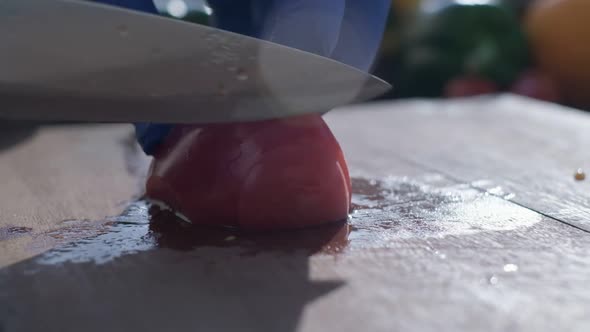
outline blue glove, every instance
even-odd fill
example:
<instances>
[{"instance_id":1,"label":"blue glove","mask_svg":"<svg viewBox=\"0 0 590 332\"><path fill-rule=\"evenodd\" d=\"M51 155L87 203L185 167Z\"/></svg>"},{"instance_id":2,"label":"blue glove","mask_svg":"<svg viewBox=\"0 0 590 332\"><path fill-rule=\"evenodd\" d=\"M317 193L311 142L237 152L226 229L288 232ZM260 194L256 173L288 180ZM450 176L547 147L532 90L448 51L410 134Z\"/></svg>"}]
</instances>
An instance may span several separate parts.
<instances>
[{"instance_id":1,"label":"blue glove","mask_svg":"<svg viewBox=\"0 0 590 332\"><path fill-rule=\"evenodd\" d=\"M331 58L368 72L378 52L388 15L391 0L207 0L213 10L215 26L222 29L270 41ZM150 155L161 141L166 137L174 125L167 124L135 123L136 136L145 153ZM158 13L151 0L94 0L100 2L152 13Z\"/></svg>"}]
</instances>

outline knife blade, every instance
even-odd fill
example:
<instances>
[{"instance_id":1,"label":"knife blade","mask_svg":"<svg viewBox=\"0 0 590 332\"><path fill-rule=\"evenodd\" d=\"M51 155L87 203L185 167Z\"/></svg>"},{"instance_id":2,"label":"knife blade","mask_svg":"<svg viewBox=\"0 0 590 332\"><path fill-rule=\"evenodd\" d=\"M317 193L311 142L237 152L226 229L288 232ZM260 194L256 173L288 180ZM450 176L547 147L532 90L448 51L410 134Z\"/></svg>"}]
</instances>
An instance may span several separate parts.
<instances>
[{"instance_id":1,"label":"knife blade","mask_svg":"<svg viewBox=\"0 0 590 332\"><path fill-rule=\"evenodd\" d=\"M70 0L2 0L0 4L0 42L3 46L0 55L0 117L10 118L61 121L195 123L211 123L261 120L315 112L325 112L342 105L365 101L389 90L390 85L377 77L333 60L289 47L201 25L90 2Z\"/></svg>"}]
</instances>

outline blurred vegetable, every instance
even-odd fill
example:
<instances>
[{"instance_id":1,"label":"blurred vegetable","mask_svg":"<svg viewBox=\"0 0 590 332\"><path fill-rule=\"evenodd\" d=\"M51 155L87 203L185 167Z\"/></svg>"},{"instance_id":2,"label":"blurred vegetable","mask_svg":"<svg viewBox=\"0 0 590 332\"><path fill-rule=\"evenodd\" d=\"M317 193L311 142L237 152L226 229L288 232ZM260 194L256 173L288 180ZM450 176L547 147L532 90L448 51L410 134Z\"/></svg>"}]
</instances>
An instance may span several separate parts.
<instances>
[{"instance_id":1,"label":"blurred vegetable","mask_svg":"<svg viewBox=\"0 0 590 332\"><path fill-rule=\"evenodd\" d=\"M212 19L212 13L209 7L205 6L206 5L189 7L185 1L178 1L170 0L166 8L160 8L160 15L175 19L208 26L211 25ZM175 5L178 7L171 6L171 4Z\"/></svg>"},{"instance_id":2,"label":"blurred vegetable","mask_svg":"<svg viewBox=\"0 0 590 332\"><path fill-rule=\"evenodd\" d=\"M392 0L392 4L388 20L381 45L379 59L387 59L395 54L398 50L402 32L405 26L411 21L419 7L421 0ZM379 67L375 70L381 77L380 72L385 72L390 70L381 65L387 66L387 61L379 61Z\"/></svg>"},{"instance_id":3,"label":"blurred vegetable","mask_svg":"<svg viewBox=\"0 0 590 332\"><path fill-rule=\"evenodd\" d=\"M537 61L541 69L554 78L564 96L564 102L580 107L590 107L590 0L552 0L550 1L537 1L530 8L525 20L526 29Z\"/></svg>"},{"instance_id":4,"label":"blurred vegetable","mask_svg":"<svg viewBox=\"0 0 590 332\"><path fill-rule=\"evenodd\" d=\"M493 82L489 80L477 77L471 76L466 76L458 78L452 80L447 83L444 94L447 97L463 97L494 93L498 91L497 85Z\"/></svg>"},{"instance_id":5,"label":"blurred vegetable","mask_svg":"<svg viewBox=\"0 0 590 332\"><path fill-rule=\"evenodd\" d=\"M187 15L182 18L182 20L194 23L205 25L210 25L211 21L211 16L209 13L202 11L192 10L194 11L190 11Z\"/></svg>"},{"instance_id":6,"label":"blurred vegetable","mask_svg":"<svg viewBox=\"0 0 590 332\"><path fill-rule=\"evenodd\" d=\"M559 102L560 100L558 88L555 82L547 75L537 70L530 70L523 73L516 81L510 89L513 93L533 98L550 102Z\"/></svg>"},{"instance_id":7,"label":"blurred vegetable","mask_svg":"<svg viewBox=\"0 0 590 332\"><path fill-rule=\"evenodd\" d=\"M534 0L500 0L500 4L506 7L516 13L516 14L520 19L525 14L530 4L534 2Z\"/></svg>"},{"instance_id":8,"label":"blurred vegetable","mask_svg":"<svg viewBox=\"0 0 590 332\"><path fill-rule=\"evenodd\" d=\"M412 13L418 9L420 5L421 1L422 0L392 0L392 8L398 15L401 14L402 16L407 14Z\"/></svg>"},{"instance_id":9,"label":"blurred vegetable","mask_svg":"<svg viewBox=\"0 0 590 332\"><path fill-rule=\"evenodd\" d=\"M501 88L509 86L516 77L528 64L528 56L527 43L517 18L511 11L502 6L491 4L482 4L480 0L477 4L459 4L457 1L434 10L432 5L422 12L405 33L398 54L386 60L394 67L385 78L393 82L395 87L394 97L437 97L443 94L447 82L452 79L466 75L484 78L493 82Z\"/></svg>"}]
</instances>

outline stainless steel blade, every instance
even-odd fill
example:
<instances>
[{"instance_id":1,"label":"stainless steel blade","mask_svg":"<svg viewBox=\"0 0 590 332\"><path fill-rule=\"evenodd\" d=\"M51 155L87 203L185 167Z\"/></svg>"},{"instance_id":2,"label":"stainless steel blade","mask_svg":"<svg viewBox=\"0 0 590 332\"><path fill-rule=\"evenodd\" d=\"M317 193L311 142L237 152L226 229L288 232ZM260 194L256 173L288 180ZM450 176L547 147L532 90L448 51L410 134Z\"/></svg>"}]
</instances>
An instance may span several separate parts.
<instances>
[{"instance_id":1,"label":"stainless steel blade","mask_svg":"<svg viewBox=\"0 0 590 332\"><path fill-rule=\"evenodd\" d=\"M387 83L369 74L333 60L284 46L200 25L83 1L63 0L1 0L0 8L0 117L47 120L119 122L206 123L261 120L313 112L325 112L342 105L366 100L386 92L390 87Z\"/></svg>"}]
</instances>

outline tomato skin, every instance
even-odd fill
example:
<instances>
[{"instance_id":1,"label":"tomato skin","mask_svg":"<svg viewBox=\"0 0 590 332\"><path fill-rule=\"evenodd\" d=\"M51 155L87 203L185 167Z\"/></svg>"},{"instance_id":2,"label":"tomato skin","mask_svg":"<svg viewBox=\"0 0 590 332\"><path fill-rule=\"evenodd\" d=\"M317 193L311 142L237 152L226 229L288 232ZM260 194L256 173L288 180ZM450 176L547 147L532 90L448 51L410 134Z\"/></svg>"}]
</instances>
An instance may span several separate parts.
<instances>
[{"instance_id":1,"label":"tomato skin","mask_svg":"<svg viewBox=\"0 0 590 332\"><path fill-rule=\"evenodd\" d=\"M351 196L351 185L347 167L340 146L320 115L306 115L299 117L258 122L214 125L201 128L184 125L176 127L154 154L154 160L146 185L146 193L149 198L163 202L187 217L196 225L231 226L247 229L273 229L306 227L345 220L349 212Z\"/></svg>"}]
</instances>

